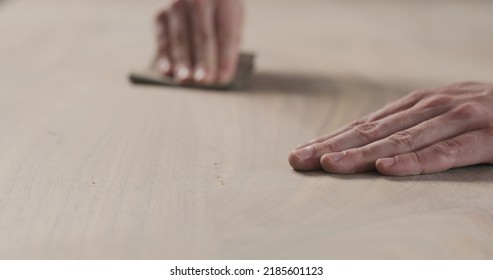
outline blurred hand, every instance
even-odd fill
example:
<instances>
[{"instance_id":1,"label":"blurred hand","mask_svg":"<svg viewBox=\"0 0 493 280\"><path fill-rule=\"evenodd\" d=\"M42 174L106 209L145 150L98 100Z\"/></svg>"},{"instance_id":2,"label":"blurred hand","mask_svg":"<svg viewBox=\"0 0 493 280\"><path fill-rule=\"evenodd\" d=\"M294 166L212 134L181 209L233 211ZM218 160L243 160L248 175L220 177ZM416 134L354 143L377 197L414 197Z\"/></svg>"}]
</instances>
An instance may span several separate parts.
<instances>
[{"instance_id":1,"label":"blurred hand","mask_svg":"<svg viewBox=\"0 0 493 280\"><path fill-rule=\"evenodd\" d=\"M355 173L376 170L385 175L400 176L439 172L452 168L482 163L493 163L493 84L467 82L429 90L418 90L372 114L345 127L327 136L309 142L299 147L290 154L289 161L292 167L297 170L314 170L322 168L329 173Z\"/></svg>"},{"instance_id":2,"label":"blurred hand","mask_svg":"<svg viewBox=\"0 0 493 280\"><path fill-rule=\"evenodd\" d=\"M170 7L159 12L156 18L156 31L158 51L157 67L164 75L172 75L177 82L182 83L222 84L230 82L234 76L238 60L243 17L243 8L240 0L174 0Z\"/></svg>"}]
</instances>

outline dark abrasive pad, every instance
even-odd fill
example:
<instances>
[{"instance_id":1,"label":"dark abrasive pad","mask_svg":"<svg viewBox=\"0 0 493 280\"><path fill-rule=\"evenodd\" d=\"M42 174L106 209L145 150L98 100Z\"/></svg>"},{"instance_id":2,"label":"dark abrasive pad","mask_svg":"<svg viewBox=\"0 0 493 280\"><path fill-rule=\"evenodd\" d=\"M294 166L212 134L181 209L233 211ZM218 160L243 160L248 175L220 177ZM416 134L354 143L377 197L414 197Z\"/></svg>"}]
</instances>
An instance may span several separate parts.
<instances>
[{"instance_id":1,"label":"dark abrasive pad","mask_svg":"<svg viewBox=\"0 0 493 280\"><path fill-rule=\"evenodd\" d=\"M150 66L147 70L131 72L129 76L130 81L135 84L169 86L178 86L207 89L226 90L240 89L244 87L248 81L254 69L254 61L255 55L251 53L241 53L236 73L234 79L229 84L220 84L204 85L193 83L189 83L182 85L177 84L172 77L164 75L157 70L155 61Z\"/></svg>"}]
</instances>

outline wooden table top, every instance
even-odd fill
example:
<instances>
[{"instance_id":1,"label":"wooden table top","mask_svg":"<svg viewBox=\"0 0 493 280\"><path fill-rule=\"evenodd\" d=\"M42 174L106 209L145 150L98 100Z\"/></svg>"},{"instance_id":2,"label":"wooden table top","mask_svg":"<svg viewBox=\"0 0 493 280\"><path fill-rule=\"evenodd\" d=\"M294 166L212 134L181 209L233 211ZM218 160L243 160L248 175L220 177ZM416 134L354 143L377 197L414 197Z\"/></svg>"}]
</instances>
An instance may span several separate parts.
<instances>
[{"instance_id":1,"label":"wooden table top","mask_svg":"<svg viewBox=\"0 0 493 280\"><path fill-rule=\"evenodd\" d=\"M287 155L297 144L323 135L402 96L415 88L437 86L464 80L493 81L492 1L396 1L248 0L244 47L257 53L257 71L248 89L234 93L173 88L132 86L127 80L128 71L146 65L153 54L152 17L164 1L96 0L73 1L51 0L0 1L0 258L31 259L271 259L446 258L493 258L493 169L490 165L462 168L438 174L393 179L373 173L353 175L332 175L321 172L297 173L287 163Z\"/></svg>"}]
</instances>

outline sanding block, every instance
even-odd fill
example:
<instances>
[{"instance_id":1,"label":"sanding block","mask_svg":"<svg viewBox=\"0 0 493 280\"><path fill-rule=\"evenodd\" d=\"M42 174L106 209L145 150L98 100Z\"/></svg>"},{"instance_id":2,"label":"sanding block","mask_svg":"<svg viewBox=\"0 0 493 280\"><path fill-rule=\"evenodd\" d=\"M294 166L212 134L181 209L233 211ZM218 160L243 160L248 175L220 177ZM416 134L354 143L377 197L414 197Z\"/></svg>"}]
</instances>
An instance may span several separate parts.
<instances>
[{"instance_id":1,"label":"sanding block","mask_svg":"<svg viewBox=\"0 0 493 280\"><path fill-rule=\"evenodd\" d=\"M141 71L131 72L129 76L130 81L135 84L166 86L177 86L197 88L205 89L226 90L240 89L245 87L254 69L254 63L255 55L252 53L242 53L240 55L237 70L233 79L229 84L218 84L204 85L191 82L184 85L177 84L173 78L165 75L157 70L155 60L148 69Z\"/></svg>"}]
</instances>

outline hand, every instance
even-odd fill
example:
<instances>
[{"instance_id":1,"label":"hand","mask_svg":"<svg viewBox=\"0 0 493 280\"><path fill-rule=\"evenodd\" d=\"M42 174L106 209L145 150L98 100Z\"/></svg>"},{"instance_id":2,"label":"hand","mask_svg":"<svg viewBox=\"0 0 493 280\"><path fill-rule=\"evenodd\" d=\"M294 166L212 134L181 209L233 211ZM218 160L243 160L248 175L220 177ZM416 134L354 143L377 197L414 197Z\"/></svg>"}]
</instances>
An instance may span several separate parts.
<instances>
[{"instance_id":1,"label":"hand","mask_svg":"<svg viewBox=\"0 0 493 280\"><path fill-rule=\"evenodd\" d=\"M439 172L452 168L483 163L493 163L493 84L467 82L429 90L418 90L372 114L345 127L325 137L319 138L299 147L290 154L289 161L292 167L297 170L313 170L322 168L329 173L355 173L375 170L385 175L400 176Z\"/></svg>"},{"instance_id":2,"label":"hand","mask_svg":"<svg viewBox=\"0 0 493 280\"><path fill-rule=\"evenodd\" d=\"M181 84L191 82L205 84L224 84L231 81L235 73L238 60L243 14L242 4L240 0L174 0L170 7L159 12L156 18L156 31L158 51L157 67L163 74L173 76L176 81Z\"/></svg>"}]
</instances>

